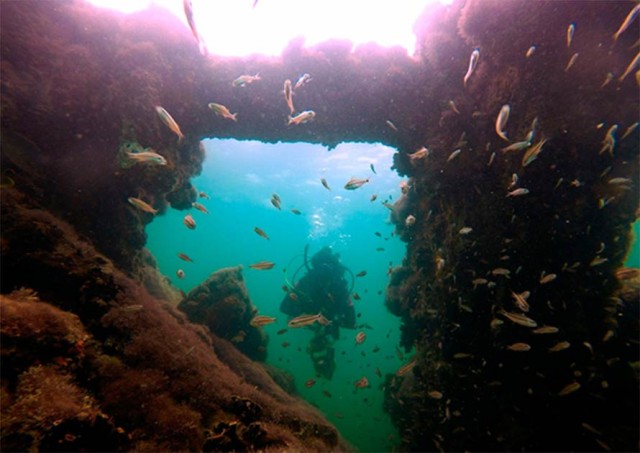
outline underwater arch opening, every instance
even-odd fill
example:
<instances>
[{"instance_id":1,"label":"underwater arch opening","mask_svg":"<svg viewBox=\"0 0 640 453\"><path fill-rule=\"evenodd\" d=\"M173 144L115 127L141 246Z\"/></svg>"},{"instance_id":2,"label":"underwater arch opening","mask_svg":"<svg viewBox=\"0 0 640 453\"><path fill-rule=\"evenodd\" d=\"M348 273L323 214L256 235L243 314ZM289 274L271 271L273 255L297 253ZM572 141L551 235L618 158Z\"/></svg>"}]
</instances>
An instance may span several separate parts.
<instances>
[{"instance_id":1,"label":"underwater arch opening","mask_svg":"<svg viewBox=\"0 0 640 453\"><path fill-rule=\"evenodd\" d=\"M259 314L276 317L275 323L261 327L268 336L266 363L286 371L294 380L296 393L319 408L347 439L362 450L375 450L386 444L389 449L397 439L396 431L383 407L385 376L393 374L408 361L400 349L400 319L390 314L385 306L385 295L390 269L401 264L406 252L405 244L396 236L389 218L391 205L401 196L402 179L392 168L394 148L374 143L342 143L329 152L325 146L306 143L267 144L262 142L214 139L203 141L206 155L201 174L191 180L199 196L197 203L208 211L192 209L190 213L196 223L195 230L183 226L184 211L170 210L147 225L147 247L156 258L159 269L182 291L189 292L217 270L240 265L249 297ZM313 330L288 328L286 315L279 310L287 286L296 284L306 272L304 262L327 245L336 253L349 273L350 301L355 309L356 329L340 329L339 337L332 342L336 367L330 378L317 374L308 349L314 334ZM368 181L355 190L346 190L345 185L352 177ZM273 269L261 271L250 268L251 264L264 261L275 263ZM365 376L370 387L357 389L355 383ZM355 336L363 331L367 339L358 345ZM180 258L178 254L187 255L192 263Z\"/></svg>"}]
</instances>

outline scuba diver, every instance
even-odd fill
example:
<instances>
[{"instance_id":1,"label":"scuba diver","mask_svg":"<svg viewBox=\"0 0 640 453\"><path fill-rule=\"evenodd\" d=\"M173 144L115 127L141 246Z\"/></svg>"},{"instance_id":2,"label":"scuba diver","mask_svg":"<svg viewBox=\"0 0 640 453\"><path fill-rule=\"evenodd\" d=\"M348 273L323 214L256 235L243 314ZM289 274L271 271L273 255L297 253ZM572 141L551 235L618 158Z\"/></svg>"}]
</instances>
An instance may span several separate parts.
<instances>
[{"instance_id":1,"label":"scuba diver","mask_svg":"<svg viewBox=\"0 0 640 453\"><path fill-rule=\"evenodd\" d=\"M293 285L289 285L288 293L281 302L280 311L293 318L305 314L316 314L321 313L329 322L327 326L317 323L308 326L314 330L314 335L307 349L310 355L317 375L330 379L335 371L335 349L332 343L339 338L339 327L356 329L356 321L355 310L349 296L353 288L354 278L350 270L340 263L338 254L334 254L330 248L325 246L311 258L311 267L307 260L308 244L304 252L304 263L295 271L293 278ZM296 276L303 267L308 271L300 280L296 282ZM351 287L349 287L344 275L347 271L351 276Z\"/></svg>"}]
</instances>

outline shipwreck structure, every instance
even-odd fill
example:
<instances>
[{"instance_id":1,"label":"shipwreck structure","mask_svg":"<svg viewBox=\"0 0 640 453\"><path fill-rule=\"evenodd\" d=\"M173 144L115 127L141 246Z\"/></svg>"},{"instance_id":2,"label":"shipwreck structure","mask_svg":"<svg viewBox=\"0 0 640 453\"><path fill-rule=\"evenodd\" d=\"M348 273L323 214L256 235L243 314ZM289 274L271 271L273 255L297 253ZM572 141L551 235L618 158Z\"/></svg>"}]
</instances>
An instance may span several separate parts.
<instances>
[{"instance_id":1,"label":"shipwreck structure","mask_svg":"<svg viewBox=\"0 0 640 453\"><path fill-rule=\"evenodd\" d=\"M347 450L351 448L316 409L281 389L265 367L247 358L233 344L202 326L192 324L176 307L183 297L162 278L145 249L144 227L154 216L132 209L126 200L137 195L158 211L189 208L197 194L188 179L199 173L204 155L199 141L208 137L321 143L331 147L343 141L381 142L396 147L395 169L411 181L391 214L409 250L402 266L393 271L387 293L388 310L403 319L403 347L416 347L415 367L405 375L386 377L386 406L402 434L401 450L638 450L638 293L638 273L621 268L631 242L631 225L638 217L638 35L630 30L614 35L636 3L600 1L585 2L469 0L426 10L415 26L419 49L413 58L402 50L329 42L310 48L294 40L279 58L204 58L189 31L161 9L125 16L94 8L82 2L3 2L1 19L2 153L1 223L2 449L225 450ZM287 126L288 109L282 97L283 82L302 73L313 73L314 83L295 97L297 108L317 112L313 122ZM167 166L128 166L121 151L132 144L152 148L167 158ZM180 125L185 139L179 139L159 120L154 106L164 106ZM222 103L238 114L236 122L212 114L208 102ZM230 84L237 76L259 72L263 80L240 89ZM472 73L464 80L472 51L480 55ZM504 123L496 121L504 105L510 112Z\"/></svg>"}]
</instances>

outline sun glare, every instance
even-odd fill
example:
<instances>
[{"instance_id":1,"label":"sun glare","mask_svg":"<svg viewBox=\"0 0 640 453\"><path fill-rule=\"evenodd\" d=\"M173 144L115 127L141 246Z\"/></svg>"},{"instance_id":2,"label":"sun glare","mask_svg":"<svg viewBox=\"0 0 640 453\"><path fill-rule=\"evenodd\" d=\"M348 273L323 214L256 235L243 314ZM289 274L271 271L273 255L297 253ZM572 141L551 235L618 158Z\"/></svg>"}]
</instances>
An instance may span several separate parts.
<instances>
[{"instance_id":1,"label":"sun glare","mask_svg":"<svg viewBox=\"0 0 640 453\"><path fill-rule=\"evenodd\" d=\"M402 46L412 55L415 45L415 37L413 33L413 24L427 5L436 2L448 4L453 0L306 0L258 0L254 7L254 0L192 0L195 23L210 53L225 56L244 56L257 53L267 55L278 55L292 39L302 36L307 47L330 39L348 39L356 45L373 42L385 47ZM182 0L86 0L97 6L114 9L127 14L148 8L152 3L167 9L174 14L187 26Z\"/></svg>"}]
</instances>

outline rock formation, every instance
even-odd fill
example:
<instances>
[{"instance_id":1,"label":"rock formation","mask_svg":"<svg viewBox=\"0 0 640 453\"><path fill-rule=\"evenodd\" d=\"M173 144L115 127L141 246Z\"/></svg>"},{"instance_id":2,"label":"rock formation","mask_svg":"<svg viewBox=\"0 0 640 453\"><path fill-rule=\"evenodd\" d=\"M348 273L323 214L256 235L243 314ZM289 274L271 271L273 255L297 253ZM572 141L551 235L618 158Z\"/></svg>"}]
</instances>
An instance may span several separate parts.
<instances>
[{"instance_id":1,"label":"rock formation","mask_svg":"<svg viewBox=\"0 0 640 453\"><path fill-rule=\"evenodd\" d=\"M251 302L243 279L241 267L220 269L214 273L204 282L193 290L179 303L178 308L186 314L190 321L207 326L211 332L234 343L238 349L251 358L262 361L266 358L267 336L260 327L254 327L250 325L251 320L257 314L257 310Z\"/></svg>"},{"instance_id":2,"label":"rock formation","mask_svg":"<svg viewBox=\"0 0 640 453\"><path fill-rule=\"evenodd\" d=\"M2 180L1 294L2 324L2 449L81 449L104 448L136 450L343 450L349 448L325 419L309 406L281 390L262 367L237 351L233 344L188 321L174 306L179 296L159 274L145 249L144 225L154 217L128 204L129 197L140 198L159 211L188 208L197 195L188 180L201 170L204 137L313 142L333 146L342 141L380 142L396 147L395 169L411 179L392 215L408 248L404 264L392 275L387 301L390 311L403 319L403 346L416 348L416 367L402 377L387 377L387 406L402 434L402 450L635 450L638 444L638 300L615 291L631 271L621 271L638 205L637 66L621 77L638 52L633 31L611 38L635 3L471 0L427 10L416 24L418 54L410 59L402 50L363 46L350 53L350 43L330 42L310 48L293 41L280 58L202 58L188 29L160 9L127 16L99 10L80 2L3 2L1 18ZM283 82L306 72L315 80L295 97L296 108L318 113L313 123L287 127L288 109L282 97ZM162 154L168 165L148 166L122 164L121 145L133 142ZM157 117L158 104L171 113L186 136L181 142ZM217 117L206 106L215 101L238 113L237 123ZM239 89L230 84L238 75L260 72L263 81ZM502 130L510 142L496 134L496 117L504 104L511 110ZM480 54L474 73L463 83L472 51ZM557 327L557 333L537 334L534 328ZM529 141L518 150L505 150L510 144ZM575 31L569 44L566 31L573 22ZM52 398L62 388L65 398Z\"/></svg>"}]
</instances>

